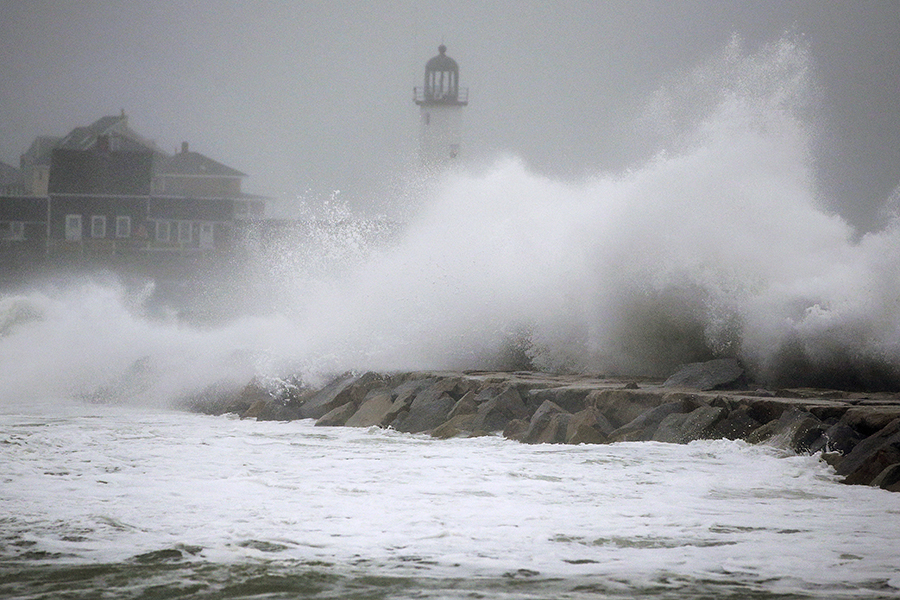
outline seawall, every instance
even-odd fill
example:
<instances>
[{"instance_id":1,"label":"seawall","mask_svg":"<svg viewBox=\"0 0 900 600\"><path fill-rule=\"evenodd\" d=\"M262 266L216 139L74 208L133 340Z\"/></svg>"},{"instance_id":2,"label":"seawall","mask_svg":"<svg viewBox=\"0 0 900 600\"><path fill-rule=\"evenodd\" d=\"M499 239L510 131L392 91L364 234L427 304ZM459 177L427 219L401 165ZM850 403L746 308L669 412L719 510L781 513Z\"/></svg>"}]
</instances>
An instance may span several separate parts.
<instances>
[{"instance_id":1,"label":"seawall","mask_svg":"<svg viewBox=\"0 0 900 600\"><path fill-rule=\"evenodd\" d=\"M317 426L389 427L404 432L430 434L436 438L467 437L501 433L507 438L525 443L598 444L632 441L686 443L701 439L739 439L755 444L768 444L797 453L817 453L833 467L844 483L872 485L891 491L900 491L900 396L892 393L863 393L807 388L779 389L716 389L724 387L746 387L738 372L722 375L723 364L707 369L701 364L665 381L550 374L531 372L426 372L343 374L321 388L309 388L287 381L262 382L254 380L241 390L211 390L184 401L189 410L211 414L232 413L261 420L315 419Z\"/></svg>"}]
</instances>

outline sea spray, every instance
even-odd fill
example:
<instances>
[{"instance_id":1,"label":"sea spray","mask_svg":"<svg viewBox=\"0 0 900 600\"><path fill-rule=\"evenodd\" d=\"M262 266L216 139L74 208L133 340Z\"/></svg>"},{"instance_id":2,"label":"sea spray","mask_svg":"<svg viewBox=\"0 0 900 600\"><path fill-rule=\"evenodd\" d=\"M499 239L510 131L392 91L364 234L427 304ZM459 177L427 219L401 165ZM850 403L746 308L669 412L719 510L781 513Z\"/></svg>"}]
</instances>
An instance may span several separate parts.
<instances>
[{"instance_id":1,"label":"sea spray","mask_svg":"<svg viewBox=\"0 0 900 600\"><path fill-rule=\"evenodd\" d=\"M404 226L368 245L372 226L346 219L314 225L299 242L261 248L248 269L218 287L201 288L205 297L241 310L227 318L195 325L188 315L150 316L144 296L105 281L79 280L3 298L0 389L4 401L51 396L110 396L164 403L228 379L238 386L252 378L297 375L314 384L345 370L533 368L550 371L665 376L682 363L718 357L739 357L759 385L800 385L900 389L900 226L859 236L838 216L824 211L815 185L808 56L794 41L783 40L749 54L737 43L649 101L644 123L670 123L653 157L622 173L601 173L580 182L560 181L532 173L516 158L504 158L483 172L452 172L432 183L426 198Z\"/></svg>"}]
</instances>

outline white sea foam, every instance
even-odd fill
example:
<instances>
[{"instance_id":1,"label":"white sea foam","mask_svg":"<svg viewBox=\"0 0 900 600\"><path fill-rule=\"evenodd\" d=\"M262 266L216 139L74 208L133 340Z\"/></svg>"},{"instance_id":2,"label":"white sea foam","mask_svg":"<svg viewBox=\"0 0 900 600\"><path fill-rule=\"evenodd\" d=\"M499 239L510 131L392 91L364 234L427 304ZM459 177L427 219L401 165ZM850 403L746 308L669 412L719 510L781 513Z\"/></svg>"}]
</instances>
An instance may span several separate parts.
<instances>
[{"instance_id":1,"label":"white sea foam","mask_svg":"<svg viewBox=\"0 0 900 600\"><path fill-rule=\"evenodd\" d=\"M24 417L0 414L0 457L4 463L0 563L9 564L122 564L124 569L115 586L130 580L137 588L155 583L134 558L179 550L189 562L175 573L162 567L158 574L170 586L173 576L214 585L209 565L263 564L274 580L282 567L295 574L306 565L324 565L335 574L370 578L356 589L369 590L378 577L413 578L411 597L456 597L424 594L423 580L467 581L476 589L509 574L551 583L550 590L520 582L500 597L599 597L590 593L561 595L578 586L603 585L630 590L655 589L648 597L681 598L733 593L800 594L804 597L887 597L899 591L885 584L900 574L894 545L900 533L900 496L873 488L835 484L833 472L815 457L787 456L771 448L726 441L706 441L683 445L636 443L595 446L528 446L493 437L444 441L376 429L314 428L312 422L268 423L162 412L88 407L68 414ZM74 588L88 590L111 582L83 577L72 580ZM10 571L6 586L27 576Z\"/></svg>"}]
</instances>

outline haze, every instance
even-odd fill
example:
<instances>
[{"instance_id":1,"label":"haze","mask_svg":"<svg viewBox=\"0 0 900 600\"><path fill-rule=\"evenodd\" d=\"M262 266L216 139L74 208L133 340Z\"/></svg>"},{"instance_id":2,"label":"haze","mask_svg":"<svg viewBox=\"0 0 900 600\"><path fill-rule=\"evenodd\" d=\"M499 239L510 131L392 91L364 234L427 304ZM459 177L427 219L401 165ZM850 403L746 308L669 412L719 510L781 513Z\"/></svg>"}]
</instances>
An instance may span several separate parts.
<instances>
[{"instance_id":1,"label":"haze","mask_svg":"<svg viewBox=\"0 0 900 600\"><path fill-rule=\"evenodd\" d=\"M720 0L568 2L509 0L488 3L422 0L365 2L219 1L112 2L0 0L0 160L14 166L36 135L65 135L68 131L124 109L132 127L171 153L187 140L192 149L249 174L243 189L274 198L273 209L280 217L300 214L304 205L320 203L336 191L353 209L377 213L403 201L395 196L415 164L417 109L411 100L413 86L420 85L424 66L442 41L460 65L462 85L470 89L470 104L465 110L464 156L477 165L503 154L516 154L535 172L557 178L576 179L625 167L653 153L662 142L633 125L652 92L719 51L737 34L749 50L788 34L803 40L812 55L817 86L811 106L816 135L816 165L823 206L840 213L861 230L875 227L878 210L900 179L900 1L724 1Z\"/></svg>"}]
</instances>

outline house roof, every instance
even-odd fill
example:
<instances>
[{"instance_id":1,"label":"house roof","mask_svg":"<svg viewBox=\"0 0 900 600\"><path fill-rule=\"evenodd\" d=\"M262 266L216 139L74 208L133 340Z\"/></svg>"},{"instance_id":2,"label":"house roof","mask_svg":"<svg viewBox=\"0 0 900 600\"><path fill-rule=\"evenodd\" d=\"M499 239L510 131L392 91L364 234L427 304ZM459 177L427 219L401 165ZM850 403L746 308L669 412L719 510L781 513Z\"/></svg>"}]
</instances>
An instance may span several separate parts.
<instances>
[{"instance_id":1,"label":"house roof","mask_svg":"<svg viewBox=\"0 0 900 600\"><path fill-rule=\"evenodd\" d=\"M4 189L13 186L19 186L23 184L23 178L21 172L13 166L0 162L0 189Z\"/></svg>"},{"instance_id":2,"label":"house roof","mask_svg":"<svg viewBox=\"0 0 900 600\"><path fill-rule=\"evenodd\" d=\"M77 127L59 141L56 147L71 150L86 150L94 147L103 135L120 141L117 149L131 151L149 150L154 151L158 150L154 142L140 135L128 127L128 118L123 111L119 116L106 116L102 117L87 127Z\"/></svg>"},{"instance_id":3,"label":"house roof","mask_svg":"<svg viewBox=\"0 0 900 600\"><path fill-rule=\"evenodd\" d=\"M62 138L53 136L37 136L28 149L22 157L22 164L39 165L45 165L49 166L53 148L55 148Z\"/></svg>"},{"instance_id":4,"label":"house roof","mask_svg":"<svg viewBox=\"0 0 900 600\"><path fill-rule=\"evenodd\" d=\"M185 150L170 157L160 154L154 154L154 175L170 175L200 177L219 177L240 178L248 176L235 169L224 165L197 152Z\"/></svg>"}]
</instances>

